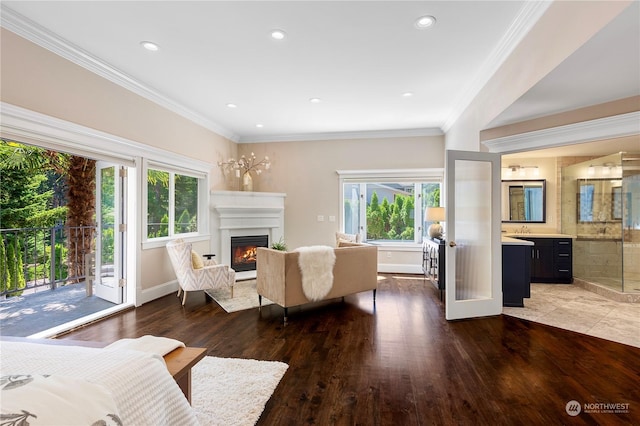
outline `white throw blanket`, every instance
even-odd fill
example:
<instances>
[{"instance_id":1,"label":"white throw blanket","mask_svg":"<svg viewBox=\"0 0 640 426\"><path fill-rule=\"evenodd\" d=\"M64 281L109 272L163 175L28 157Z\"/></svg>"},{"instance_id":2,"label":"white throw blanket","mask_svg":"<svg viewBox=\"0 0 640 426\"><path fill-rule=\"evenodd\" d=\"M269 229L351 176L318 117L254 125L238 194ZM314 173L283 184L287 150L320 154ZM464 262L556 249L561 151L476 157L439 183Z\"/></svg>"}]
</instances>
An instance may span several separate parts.
<instances>
[{"instance_id":1,"label":"white throw blanket","mask_svg":"<svg viewBox=\"0 0 640 426\"><path fill-rule=\"evenodd\" d=\"M333 269L335 262L336 256L333 248L328 246L309 246L307 247L301 247L295 250L299 255L298 265L301 272L302 288L305 295L310 301L316 301L323 300L326 295L331 291L333 284Z\"/></svg>"}]
</instances>

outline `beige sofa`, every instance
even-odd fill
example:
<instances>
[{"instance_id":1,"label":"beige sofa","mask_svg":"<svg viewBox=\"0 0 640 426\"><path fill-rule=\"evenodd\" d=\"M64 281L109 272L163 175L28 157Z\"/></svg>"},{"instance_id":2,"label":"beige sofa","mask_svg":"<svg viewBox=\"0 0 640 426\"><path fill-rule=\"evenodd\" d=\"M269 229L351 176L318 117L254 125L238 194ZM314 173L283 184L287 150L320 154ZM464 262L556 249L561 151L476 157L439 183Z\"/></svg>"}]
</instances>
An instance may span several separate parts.
<instances>
[{"instance_id":1,"label":"beige sofa","mask_svg":"<svg viewBox=\"0 0 640 426\"><path fill-rule=\"evenodd\" d=\"M257 290L260 300L265 297L284 308L284 319L287 320L288 308L311 302L305 295L302 288L301 275L298 263L299 253L279 251L267 248L258 248L257 255ZM362 244L341 243L340 247L334 249L336 257L333 273L334 277L333 286L329 293L325 296L324 300L342 297L364 291L373 290L373 299L375 303L375 294L377 287L377 246Z\"/></svg>"}]
</instances>

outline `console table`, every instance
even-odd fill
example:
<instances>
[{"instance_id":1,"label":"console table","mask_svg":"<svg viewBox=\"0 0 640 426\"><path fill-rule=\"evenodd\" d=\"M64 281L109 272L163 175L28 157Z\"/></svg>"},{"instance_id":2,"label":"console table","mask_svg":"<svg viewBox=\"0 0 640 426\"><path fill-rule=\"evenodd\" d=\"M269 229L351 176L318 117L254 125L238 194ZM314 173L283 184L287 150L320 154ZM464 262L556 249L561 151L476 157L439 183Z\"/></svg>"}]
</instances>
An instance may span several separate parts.
<instances>
[{"instance_id":1,"label":"console table","mask_svg":"<svg viewBox=\"0 0 640 426\"><path fill-rule=\"evenodd\" d=\"M445 280L445 241L437 238L425 238L423 241L423 263L422 268L426 279L430 280L433 285L440 291L440 299L444 300Z\"/></svg>"}]
</instances>

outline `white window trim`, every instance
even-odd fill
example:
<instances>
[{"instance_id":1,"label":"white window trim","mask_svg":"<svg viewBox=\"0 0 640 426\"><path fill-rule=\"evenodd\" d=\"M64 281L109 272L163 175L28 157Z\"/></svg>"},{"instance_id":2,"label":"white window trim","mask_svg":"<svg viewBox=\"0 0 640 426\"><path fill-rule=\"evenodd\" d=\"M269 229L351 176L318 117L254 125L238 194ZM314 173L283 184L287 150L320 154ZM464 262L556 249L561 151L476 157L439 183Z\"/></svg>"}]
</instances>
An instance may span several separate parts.
<instances>
[{"instance_id":1,"label":"white window trim","mask_svg":"<svg viewBox=\"0 0 640 426\"><path fill-rule=\"evenodd\" d=\"M444 181L444 168L426 168L424 169L390 169L368 170L337 170L336 172L339 176L339 182L340 228L344 233L344 183L352 183L393 182L412 182L416 185L414 193L418 194L417 182L440 182L441 188ZM407 248L412 248L421 247L422 241L417 241L415 238L414 241L377 241L372 243L386 248L396 248L400 250ZM421 203L414 202L414 217L423 227ZM365 225L360 231L360 234L363 239L367 232L366 226L366 218L362 217L365 209L359 208L360 223ZM359 191L362 195L362 186Z\"/></svg>"}]
</instances>

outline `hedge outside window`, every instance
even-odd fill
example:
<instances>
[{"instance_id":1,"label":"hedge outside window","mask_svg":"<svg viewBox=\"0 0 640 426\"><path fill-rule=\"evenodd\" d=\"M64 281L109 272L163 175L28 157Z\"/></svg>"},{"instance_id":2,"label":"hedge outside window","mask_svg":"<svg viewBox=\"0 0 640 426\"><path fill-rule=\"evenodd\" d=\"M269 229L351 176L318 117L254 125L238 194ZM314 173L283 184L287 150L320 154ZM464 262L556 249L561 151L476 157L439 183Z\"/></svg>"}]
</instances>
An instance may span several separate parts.
<instances>
[{"instance_id":1,"label":"hedge outside window","mask_svg":"<svg viewBox=\"0 0 640 426\"><path fill-rule=\"evenodd\" d=\"M388 242L394 241L421 242L426 233L423 221L423 213L426 207L439 206L440 200L440 182L360 182L356 183L344 183L343 189L344 227L344 232L350 234L361 233L365 241Z\"/></svg>"},{"instance_id":2,"label":"hedge outside window","mask_svg":"<svg viewBox=\"0 0 640 426\"><path fill-rule=\"evenodd\" d=\"M167 237L198 232L198 202L199 182L198 178L167 171L158 170L149 168L147 174L147 239Z\"/></svg>"}]
</instances>

